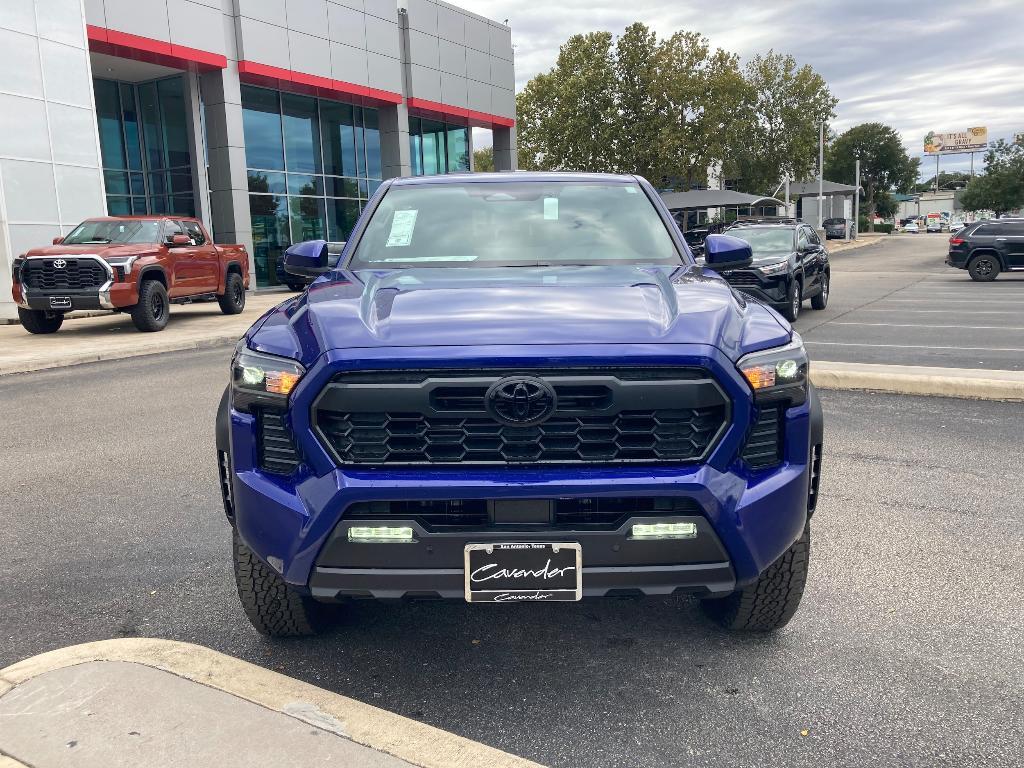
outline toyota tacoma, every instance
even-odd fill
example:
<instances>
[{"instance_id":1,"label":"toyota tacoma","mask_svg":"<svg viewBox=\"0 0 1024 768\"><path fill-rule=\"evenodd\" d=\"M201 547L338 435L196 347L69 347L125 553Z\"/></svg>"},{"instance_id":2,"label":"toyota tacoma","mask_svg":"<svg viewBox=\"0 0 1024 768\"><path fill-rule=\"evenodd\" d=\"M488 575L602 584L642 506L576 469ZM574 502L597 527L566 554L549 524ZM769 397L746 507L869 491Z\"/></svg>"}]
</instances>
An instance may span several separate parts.
<instances>
[{"instance_id":1,"label":"toyota tacoma","mask_svg":"<svg viewBox=\"0 0 1024 768\"><path fill-rule=\"evenodd\" d=\"M808 570L811 519L818 498L823 420L800 337L774 310L734 290L716 271L749 267L749 244L726 234L707 237L704 266L697 264L652 185L634 176L525 173L409 178L386 181L370 201L333 268L330 244L315 240L290 247L284 266L297 277L324 273L303 293L266 312L238 342L217 420L216 439L224 511L232 527L234 570L242 607L256 629L270 636L309 635L331 617L326 605L358 599L443 598L495 603L526 603L617 596L692 593L719 624L734 630L769 631L785 625L798 609Z\"/></svg>"},{"instance_id":2,"label":"toyota tacoma","mask_svg":"<svg viewBox=\"0 0 1024 768\"><path fill-rule=\"evenodd\" d=\"M249 285L248 255L243 245L215 245L203 225L196 219L159 217L118 217L87 219L65 236L54 238L52 246L33 249L14 261L12 292L22 326L32 334L50 334L60 329L66 313L75 310L110 310L129 313L138 331L160 331L168 324L170 303L184 303L206 296L216 298L224 314L238 314L244 309L246 289Z\"/></svg>"}]
</instances>

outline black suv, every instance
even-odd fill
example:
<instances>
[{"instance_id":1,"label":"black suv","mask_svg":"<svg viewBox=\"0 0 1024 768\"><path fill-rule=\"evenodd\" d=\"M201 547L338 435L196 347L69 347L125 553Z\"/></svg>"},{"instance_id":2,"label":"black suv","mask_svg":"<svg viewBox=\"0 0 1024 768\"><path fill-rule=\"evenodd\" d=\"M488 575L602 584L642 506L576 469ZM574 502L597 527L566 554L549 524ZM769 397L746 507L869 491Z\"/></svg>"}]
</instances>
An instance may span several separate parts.
<instances>
[{"instance_id":1,"label":"black suv","mask_svg":"<svg viewBox=\"0 0 1024 768\"><path fill-rule=\"evenodd\" d=\"M813 309L825 309L828 300L830 277L829 255L812 227L803 223L752 223L738 222L726 229L726 234L746 240L751 246L753 254L753 264L748 268L724 271L721 275L735 288L773 307L791 322L797 320L804 299L811 299Z\"/></svg>"},{"instance_id":2,"label":"black suv","mask_svg":"<svg viewBox=\"0 0 1024 768\"><path fill-rule=\"evenodd\" d=\"M1024 218L1003 218L972 223L950 237L946 264L959 269L967 269L972 279L976 281L993 281L1001 271L1024 271Z\"/></svg>"}]
</instances>

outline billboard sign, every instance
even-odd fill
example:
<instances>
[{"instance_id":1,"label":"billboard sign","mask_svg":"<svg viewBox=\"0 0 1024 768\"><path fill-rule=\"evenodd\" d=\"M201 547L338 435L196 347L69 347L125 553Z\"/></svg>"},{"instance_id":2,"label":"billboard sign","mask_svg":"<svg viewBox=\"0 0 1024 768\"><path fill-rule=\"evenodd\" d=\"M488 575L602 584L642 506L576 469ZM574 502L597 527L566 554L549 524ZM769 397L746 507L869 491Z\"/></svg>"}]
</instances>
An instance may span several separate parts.
<instances>
[{"instance_id":1,"label":"billboard sign","mask_svg":"<svg viewBox=\"0 0 1024 768\"><path fill-rule=\"evenodd\" d=\"M987 149L988 137L987 127L973 127L961 132L944 133L930 132L924 137L924 153L929 154L947 154L973 152Z\"/></svg>"}]
</instances>

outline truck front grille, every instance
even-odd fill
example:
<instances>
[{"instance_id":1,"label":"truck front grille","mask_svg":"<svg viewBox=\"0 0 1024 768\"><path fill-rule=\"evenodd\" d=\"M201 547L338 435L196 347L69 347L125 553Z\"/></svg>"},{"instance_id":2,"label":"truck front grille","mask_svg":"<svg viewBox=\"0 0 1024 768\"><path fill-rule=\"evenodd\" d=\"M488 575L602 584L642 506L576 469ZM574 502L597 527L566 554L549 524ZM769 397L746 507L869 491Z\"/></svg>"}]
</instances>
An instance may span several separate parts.
<instances>
[{"instance_id":1,"label":"truck front grille","mask_svg":"<svg viewBox=\"0 0 1024 768\"><path fill-rule=\"evenodd\" d=\"M736 287L759 287L761 282L757 275L751 272L737 271L725 273L724 276L728 283Z\"/></svg>"},{"instance_id":2,"label":"truck front grille","mask_svg":"<svg viewBox=\"0 0 1024 768\"><path fill-rule=\"evenodd\" d=\"M314 425L320 439L341 465L458 465L465 464L498 465L533 463L580 464L698 461L710 451L728 422L730 404L722 391L705 371L690 369L626 369L616 368L525 371L415 371L342 374L329 384L314 405ZM556 394L557 404L549 417L541 423L523 426L501 422L487 410L487 390L506 377L526 375L544 381Z\"/></svg>"},{"instance_id":3,"label":"truck front grille","mask_svg":"<svg viewBox=\"0 0 1024 768\"><path fill-rule=\"evenodd\" d=\"M23 284L31 289L43 291L78 290L98 288L108 281L107 272L99 262L90 258L69 258L62 259L28 259L23 264L21 274ZM62 268L54 267L54 261L63 261L67 264Z\"/></svg>"}]
</instances>

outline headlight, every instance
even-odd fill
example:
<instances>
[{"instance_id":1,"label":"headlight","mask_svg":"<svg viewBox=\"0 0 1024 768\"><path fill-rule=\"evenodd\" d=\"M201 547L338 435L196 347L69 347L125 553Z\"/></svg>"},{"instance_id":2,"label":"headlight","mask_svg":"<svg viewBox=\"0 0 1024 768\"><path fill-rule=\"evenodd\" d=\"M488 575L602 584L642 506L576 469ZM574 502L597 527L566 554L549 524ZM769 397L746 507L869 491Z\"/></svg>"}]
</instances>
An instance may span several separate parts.
<instances>
[{"instance_id":1,"label":"headlight","mask_svg":"<svg viewBox=\"0 0 1024 768\"><path fill-rule=\"evenodd\" d=\"M777 263L765 265L759 265L756 267L762 274L772 276L784 273L788 271L789 265L788 259Z\"/></svg>"},{"instance_id":2,"label":"headlight","mask_svg":"<svg viewBox=\"0 0 1024 768\"><path fill-rule=\"evenodd\" d=\"M231 365L232 406L237 410L244 411L254 404L264 404L280 408L286 404L289 395L305 372L304 367L294 360L257 352L247 348L244 337L236 346Z\"/></svg>"},{"instance_id":3,"label":"headlight","mask_svg":"<svg viewBox=\"0 0 1024 768\"><path fill-rule=\"evenodd\" d=\"M799 333L793 332L791 341L786 345L746 355L736 365L753 390L757 401L790 399L794 405L802 404L806 398L809 361Z\"/></svg>"}]
</instances>

